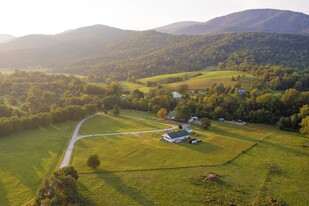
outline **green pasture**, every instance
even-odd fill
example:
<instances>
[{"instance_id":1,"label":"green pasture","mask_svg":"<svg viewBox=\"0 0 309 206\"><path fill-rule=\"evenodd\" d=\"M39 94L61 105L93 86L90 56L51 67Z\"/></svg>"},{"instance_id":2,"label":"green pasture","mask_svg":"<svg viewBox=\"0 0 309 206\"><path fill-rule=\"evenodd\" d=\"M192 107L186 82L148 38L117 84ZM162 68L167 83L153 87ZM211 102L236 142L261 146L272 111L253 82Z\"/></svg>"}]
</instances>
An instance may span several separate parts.
<instances>
[{"instance_id":1,"label":"green pasture","mask_svg":"<svg viewBox=\"0 0 309 206\"><path fill-rule=\"evenodd\" d=\"M19 206L33 198L42 178L50 175L58 166L63 155L72 132L77 122L70 122L37 129L25 131L0 138L0 206Z\"/></svg>"},{"instance_id":2,"label":"green pasture","mask_svg":"<svg viewBox=\"0 0 309 206\"><path fill-rule=\"evenodd\" d=\"M309 140L304 136L294 133L279 131L275 127L256 124L249 124L245 126L239 126L226 123L213 122L211 130L203 130L196 126L192 126L192 129L200 134L201 144L191 145L185 142L179 144L167 143L159 141L161 133L155 133L135 135L125 135L94 137L83 139L77 142L72 163L80 172L79 187L80 191L85 197L88 205L228 205L270 205L271 202L284 203L288 205L305 205L309 200L309 187L306 180L309 174ZM90 154L99 154L101 161L101 166L93 173L91 169L86 166L86 161ZM220 182L216 183L193 181L211 172L218 174Z\"/></svg>"},{"instance_id":3,"label":"green pasture","mask_svg":"<svg viewBox=\"0 0 309 206\"><path fill-rule=\"evenodd\" d=\"M256 79L257 78L250 74L245 72L235 71L210 71L206 72L202 72L202 75L197 77L191 78L187 80L164 85L162 86L170 89L177 89L180 85L184 84L188 85L190 89L200 89L211 88L214 83L218 84L222 83L226 86L231 86L235 85L239 82L242 87L247 88L256 80ZM232 77L233 75L236 79L238 75L241 76L240 80L238 81L232 81Z\"/></svg>"},{"instance_id":4,"label":"green pasture","mask_svg":"<svg viewBox=\"0 0 309 206\"><path fill-rule=\"evenodd\" d=\"M79 131L79 134L83 135L88 134L102 134L106 133L123 132L131 132L138 131L153 130L169 128L169 126L160 124L154 122L137 119L133 119L128 117L111 115L112 114L100 114L86 121L81 127Z\"/></svg>"}]
</instances>

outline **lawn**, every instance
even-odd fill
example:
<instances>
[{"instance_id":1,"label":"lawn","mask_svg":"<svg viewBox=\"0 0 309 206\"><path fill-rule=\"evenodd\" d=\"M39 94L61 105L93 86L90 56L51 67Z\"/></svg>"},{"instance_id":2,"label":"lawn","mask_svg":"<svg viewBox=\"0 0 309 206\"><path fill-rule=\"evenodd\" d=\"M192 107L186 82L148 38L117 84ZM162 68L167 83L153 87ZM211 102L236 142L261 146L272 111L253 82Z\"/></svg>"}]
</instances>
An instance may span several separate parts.
<instances>
[{"instance_id":1,"label":"lawn","mask_svg":"<svg viewBox=\"0 0 309 206\"><path fill-rule=\"evenodd\" d=\"M123 109L121 109L121 115L135 117L144 119L149 120L159 120L156 114L155 113L139 111L135 110Z\"/></svg>"},{"instance_id":2,"label":"lawn","mask_svg":"<svg viewBox=\"0 0 309 206\"><path fill-rule=\"evenodd\" d=\"M218 165L223 164L252 146L261 139L265 138L269 134L261 130L250 127L233 126L229 133L223 131L231 128L230 124L215 123L209 131L202 130L198 127L192 127L200 134L199 138L203 141L200 144L194 145L185 142L178 144L165 143L160 141L161 136L164 132L134 135L122 135L95 137L79 140L76 144L74 151L74 155L72 163L79 171L88 171L86 164L87 158L92 154L99 154L104 164L98 169L107 171L163 168L180 167L204 165ZM112 132L109 127L106 131ZM254 137L251 136L254 132Z\"/></svg>"},{"instance_id":3,"label":"lawn","mask_svg":"<svg viewBox=\"0 0 309 206\"><path fill-rule=\"evenodd\" d=\"M158 141L159 134L150 134L138 136L131 135L102 137L93 137L77 141L73 164L80 171L89 171L85 164L87 156L93 153L99 154L102 164L97 170L103 172L80 174L79 185L80 191L86 198L89 205L227 205L270 205L270 201L275 201L292 205L306 205L309 201L309 186L306 180L309 174L309 148L309 139L299 134L280 131L271 126L252 124L245 126L238 126L225 123L214 122L210 130L201 130L197 127L191 127L200 133L200 138L204 141L199 145L190 145L184 142L180 144L165 143ZM219 183L196 181L211 171L219 175ZM146 170L150 168L186 166L210 165L203 167L184 168L178 169ZM253 145L257 144L247 151L243 151ZM229 160L229 164L219 165ZM133 169L146 169L138 171Z\"/></svg>"},{"instance_id":4,"label":"lawn","mask_svg":"<svg viewBox=\"0 0 309 206\"><path fill-rule=\"evenodd\" d=\"M200 89L211 88L214 83L218 84L222 83L227 86L232 86L240 83L242 87L247 88L256 80L256 77L248 73L239 71L201 71L199 72L186 72L170 74L161 75L140 79L138 80L145 84L149 81L158 82L163 88L170 89L177 89L180 85L187 84L190 89ZM177 82L171 83L166 83L167 79L171 77L179 77L183 78L184 76L189 77L189 79ZM232 81L232 75L236 79L240 75L240 81ZM194 77L194 75L201 73L202 75ZM142 86L137 86L136 89Z\"/></svg>"},{"instance_id":5,"label":"lawn","mask_svg":"<svg viewBox=\"0 0 309 206\"><path fill-rule=\"evenodd\" d=\"M232 81L232 76L237 77L238 75L241 76L240 81L239 81L242 87L247 88L256 80L256 79L257 78L250 74L245 72L235 71L210 71L206 72L202 72L202 75L184 81L172 83L170 84L164 84L163 87L170 88L177 88L181 85L183 84L187 84L188 85L190 89L200 89L211 88L214 83L218 84L222 83L227 86L232 86L238 83L238 81Z\"/></svg>"},{"instance_id":6,"label":"lawn","mask_svg":"<svg viewBox=\"0 0 309 206\"><path fill-rule=\"evenodd\" d=\"M87 159L91 154L99 154L103 164L97 169L106 171L123 170L149 169L158 168L182 167L187 166L210 165L222 164L240 153L252 145L252 143L228 138L222 141L222 137L216 136L210 138L200 137L204 141L196 145L189 144L185 142L178 144L165 143L160 141L161 133L137 135L124 135L101 137L95 137L81 140L77 142L72 163L80 172L85 171L89 171L89 169L86 165Z\"/></svg>"},{"instance_id":7,"label":"lawn","mask_svg":"<svg viewBox=\"0 0 309 206\"><path fill-rule=\"evenodd\" d=\"M139 131L152 130L169 128L169 126L156 123L149 121L139 120L121 116L116 116L108 114L102 114L94 117L88 120L82 125L80 129L79 134L83 135L86 134L102 134L106 133L123 132L128 132Z\"/></svg>"},{"instance_id":8,"label":"lawn","mask_svg":"<svg viewBox=\"0 0 309 206\"><path fill-rule=\"evenodd\" d=\"M121 87L123 91L128 91L132 92L133 90L138 89L143 92L146 93L152 88L150 87L148 87L143 84L139 84L131 82L125 81L120 81L118 82Z\"/></svg>"},{"instance_id":9,"label":"lawn","mask_svg":"<svg viewBox=\"0 0 309 206\"><path fill-rule=\"evenodd\" d=\"M190 77L203 72L201 72L201 71L199 72L185 72L169 74L159 75L146 78L139 79L139 81L145 84L150 81L154 82L163 83L169 78L172 77L179 77L183 78L185 76Z\"/></svg>"},{"instance_id":10,"label":"lawn","mask_svg":"<svg viewBox=\"0 0 309 206\"><path fill-rule=\"evenodd\" d=\"M9 136L1 137L0 142L0 205L19 206L28 201L33 197L41 181L42 177L50 175L57 167L59 164L62 156L72 132L77 122L69 122L48 127L20 132Z\"/></svg>"}]
</instances>

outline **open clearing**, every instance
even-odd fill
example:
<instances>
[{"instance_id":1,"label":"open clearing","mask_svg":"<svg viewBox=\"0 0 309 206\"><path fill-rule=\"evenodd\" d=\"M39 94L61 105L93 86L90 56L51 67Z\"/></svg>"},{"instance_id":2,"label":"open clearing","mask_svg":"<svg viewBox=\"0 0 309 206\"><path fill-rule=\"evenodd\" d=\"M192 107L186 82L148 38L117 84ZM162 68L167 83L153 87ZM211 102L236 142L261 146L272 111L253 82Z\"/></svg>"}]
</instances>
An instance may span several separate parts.
<instances>
[{"instance_id":1,"label":"open clearing","mask_svg":"<svg viewBox=\"0 0 309 206\"><path fill-rule=\"evenodd\" d=\"M232 204L243 205L249 204L266 205L271 201L285 202L290 205L305 205L309 200L309 186L305 180L309 174L309 163L308 138L298 134L280 131L271 126L251 124L244 126L239 126L214 122L210 130L202 130L197 127L191 127L202 135L198 138L203 140L202 144L196 145L190 145L185 142L180 144L166 143L159 141L160 134L126 135L103 137L91 137L77 141L72 163L80 172L79 187L82 194L87 197L87 204L92 205L199 205L203 204L210 205L228 205ZM197 184L191 180L207 173L214 172L220 175L220 183L201 182ZM99 154L101 161L101 165L94 174L86 165L86 160L90 154ZM197 167L179 168L186 166L195 166ZM273 165L274 169L269 169L269 165ZM242 152L252 146L256 145L247 151Z\"/></svg>"},{"instance_id":2,"label":"open clearing","mask_svg":"<svg viewBox=\"0 0 309 206\"><path fill-rule=\"evenodd\" d=\"M135 83L126 81L120 81L118 82L121 87L124 91L128 91L132 92L133 90L138 89L146 93L152 88L156 87L147 87L146 84L148 81L155 82L159 83L163 88L170 89L178 89L180 85L187 84L190 89L202 89L211 88L214 83L218 84L222 83L227 86L231 86L235 85L239 83L242 87L247 88L256 80L256 77L248 73L239 71L207 71L201 70L203 71L191 72L185 72L170 74L160 75L146 78L138 79L142 84ZM189 79L177 82L171 83L166 83L167 80L172 77L178 77L182 78L187 76ZM99 86L106 86L106 83L96 83L92 83L93 84ZM236 80L239 75L241 80L232 81L232 75ZM193 77L198 74L202 74L199 76Z\"/></svg>"},{"instance_id":3,"label":"open clearing","mask_svg":"<svg viewBox=\"0 0 309 206\"><path fill-rule=\"evenodd\" d=\"M241 205L269 205L270 200L282 201L289 205L303 206L309 202L309 185L307 179L309 175L309 141L307 137L294 133L280 131L271 126L252 124L242 126L213 122L211 130L202 130L197 127L191 127L201 134L199 138L203 140L202 144L190 145L184 142L180 144L165 143L158 140L160 134L123 135L104 137L90 137L78 141L72 162L81 173L78 182L80 193L86 197L87 205L228 205L232 204ZM26 131L5 137L0 138L0 205L21 205L32 198L43 176L51 174L58 166L68 142L72 132L78 122L69 122L54 126L33 130ZM89 154L99 153L101 161L101 165L97 173L93 173L85 164ZM220 183L198 182L191 181L210 172L219 174ZM156 119L154 114L121 109L121 114L152 120ZM104 124L97 128L100 133L113 132L117 129L125 131L105 122L102 115L98 120ZM147 130L156 126L138 122L141 127L135 129L143 128ZM85 133L92 130L91 125L85 127ZM257 144L247 151L241 152L253 144ZM189 168L176 168L184 166L198 166ZM270 170L268 164L276 165ZM220 165L231 159L229 163ZM200 167L197 165L210 165ZM163 125L155 125L162 128ZM241 155L233 159L237 154Z\"/></svg>"},{"instance_id":4,"label":"open clearing","mask_svg":"<svg viewBox=\"0 0 309 206\"><path fill-rule=\"evenodd\" d=\"M238 75L239 76L241 77L239 81L240 85L245 88L248 88L256 79L257 78L248 73L236 71L212 71L208 72L202 72L202 75L197 77L191 78L188 80L169 84L165 85L167 88L177 88L181 85L183 84L187 84L188 85L190 89L200 89L211 88L214 83L218 84L222 83L226 86L231 86L235 85L239 82L237 81L231 81L233 75L236 79Z\"/></svg>"},{"instance_id":5,"label":"open clearing","mask_svg":"<svg viewBox=\"0 0 309 206\"><path fill-rule=\"evenodd\" d=\"M22 132L0 138L0 205L19 206L33 198L36 191L43 176L49 175L57 168L72 132L77 122L70 122Z\"/></svg>"},{"instance_id":6,"label":"open clearing","mask_svg":"<svg viewBox=\"0 0 309 206\"><path fill-rule=\"evenodd\" d=\"M100 134L107 133L122 132L126 132L143 131L169 128L168 126L159 124L153 122L130 118L121 116L117 116L106 114L102 114L100 115L94 116L94 117L86 121L81 127L79 133L80 135L91 134Z\"/></svg>"}]
</instances>

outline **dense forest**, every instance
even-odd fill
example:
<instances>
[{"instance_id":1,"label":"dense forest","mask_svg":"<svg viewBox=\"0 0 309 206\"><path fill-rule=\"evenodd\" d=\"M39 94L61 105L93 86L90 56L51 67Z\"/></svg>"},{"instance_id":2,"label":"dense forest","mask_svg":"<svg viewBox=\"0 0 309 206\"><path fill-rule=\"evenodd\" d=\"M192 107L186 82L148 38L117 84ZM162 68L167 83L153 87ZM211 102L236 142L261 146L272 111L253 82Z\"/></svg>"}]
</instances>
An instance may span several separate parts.
<instances>
[{"instance_id":1,"label":"dense forest","mask_svg":"<svg viewBox=\"0 0 309 206\"><path fill-rule=\"evenodd\" d=\"M217 66L221 69L227 69L247 71L255 70L259 66L279 66L296 70L308 71L309 65L309 37L297 35L265 33L234 33L199 36L176 36L153 31L132 32L98 26L74 30L63 35L50 36L32 35L20 38L0 46L0 68L48 68L55 72L87 75L94 81L103 81L108 78L116 80L136 79L155 75L187 71L196 71L201 70L208 66ZM80 41L76 38L81 35ZM111 37L120 36L116 39ZM88 37L85 33L89 33Z\"/></svg>"},{"instance_id":2,"label":"dense forest","mask_svg":"<svg viewBox=\"0 0 309 206\"><path fill-rule=\"evenodd\" d=\"M138 34L124 40L110 43L102 47L100 53L94 57L89 57L81 60L61 70L69 73L89 75L92 80L101 81L109 77L117 80L134 79L168 73L172 73L184 71L197 71L209 66L219 65L220 69L228 70L230 69L235 70L250 71L258 66L273 65L301 70L305 70L309 68L309 37L303 36L279 34L253 33L235 33L218 35L198 36L173 36L150 31Z\"/></svg>"},{"instance_id":3,"label":"dense forest","mask_svg":"<svg viewBox=\"0 0 309 206\"><path fill-rule=\"evenodd\" d=\"M77 120L87 115L96 113L100 109L102 110L103 101L98 97L115 94L118 95L120 90L115 82L111 82L105 89L98 87L89 85L78 78L73 76L57 75L48 75L38 72L33 72L29 73L21 71L15 71L15 73L8 75L0 75L0 136L9 134L26 129L31 129L68 120Z\"/></svg>"},{"instance_id":4,"label":"dense forest","mask_svg":"<svg viewBox=\"0 0 309 206\"><path fill-rule=\"evenodd\" d=\"M105 87L101 87L89 84L83 80L73 76L57 75L49 75L39 72L31 72L15 71L15 73L8 75L0 75L0 136L7 135L19 131L71 120L77 120L94 113L111 109L116 105L122 108L156 112L162 108L172 111L180 111L177 118L182 121L187 121L192 115L209 118L215 120L222 118L229 120L239 119L255 123L277 124L282 129L294 131L299 131L301 122L309 115L309 91L299 91L294 88L289 88L282 92L268 92L261 82L255 82L251 86L245 93L239 93L239 84L233 87L215 84L210 88L191 91L184 85L180 86L179 91L184 96L180 101L171 96L171 90L153 88L146 94L136 89L132 93L124 92L117 82L113 81L108 82Z\"/></svg>"}]
</instances>

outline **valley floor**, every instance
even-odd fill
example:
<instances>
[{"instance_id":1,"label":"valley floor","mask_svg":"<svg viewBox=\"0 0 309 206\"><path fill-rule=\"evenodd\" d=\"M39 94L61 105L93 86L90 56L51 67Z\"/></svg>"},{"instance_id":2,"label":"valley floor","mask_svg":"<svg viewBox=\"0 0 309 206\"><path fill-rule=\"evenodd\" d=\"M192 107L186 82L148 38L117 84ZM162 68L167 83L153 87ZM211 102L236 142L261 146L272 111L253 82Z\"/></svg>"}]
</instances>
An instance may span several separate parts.
<instances>
[{"instance_id":1,"label":"valley floor","mask_svg":"<svg viewBox=\"0 0 309 206\"><path fill-rule=\"evenodd\" d=\"M90 137L76 141L71 164L81 173L78 183L80 193L84 196L86 205L229 205L270 205L274 203L285 203L289 205L309 205L309 186L307 179L309 175L309 139L301 134L279 131L274 127L265 125L251 124L244 126L237 126L225 123L213 122L210 130L203 130L196 126L190 127L201 135L197 137L203 141L199 144L192 145L185 142L178 144L166 143L159 140L162 133L155 133L135 135L123 135ZM21 205L31 199L39 185L41 178L48 175L58 167L77 121L23 132L0 139L0 205ZM167 128L162 125L140 121L134 121L128 118L103 115L86 121L79 133L83 135L98 133L102 133L157 129ZM86 166L86 159L92 154L99 154L101 166L94 172ZM122 110L120 114L152 120L156 120L155 115L146 113L127 110ZM205 177L210 173L216 173L219 179L217 183L205 181Z\"/></svg>"},{"instance_id":2,"label":"valley floor","mask_svg":"<svg viewBox=\"0 0 309 206\"><path fill-rule=\"evenodd\" d=\"M309 140L303 136L294 133L282 132L271 126L251 124L244 126L238 126L214 122L210 130L202 130L197 127L191 127L200 134L201 144L197 145L191 145L185 142L178 144L159 142L160 134L110 136L106 137L92 137L80 140L76 146L72 163L80 173L79 186L81 192L89 205L226 205L234 204L239 205L269 205L276 202L285 203L289 205L306 205L309 201L308 194L309 188L305 180L309 173ZM84 163L90 154L99 154L101 161L101 166L93 173ZM211 172L219 175L220 182L216 183L201 181L201 178Z\"/></svg>"}]
</instances>

